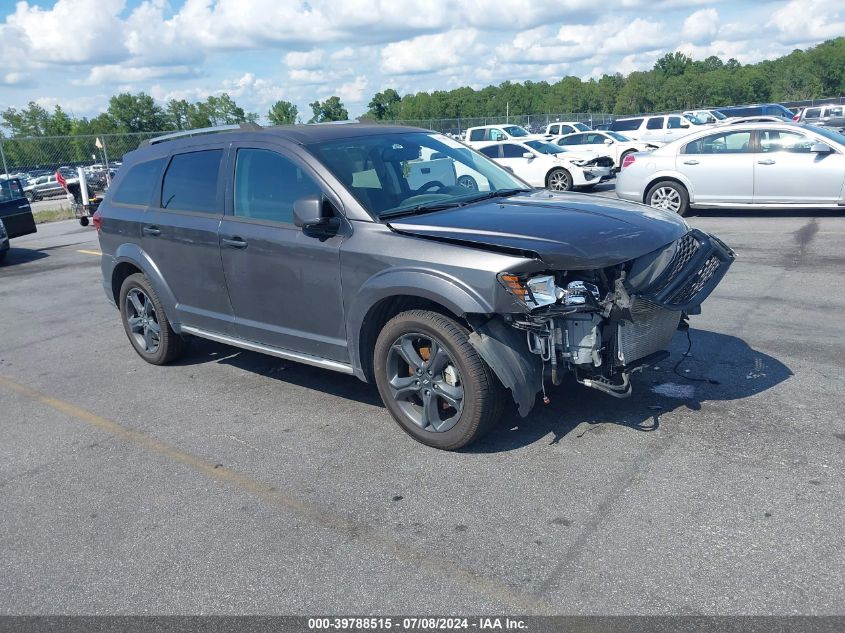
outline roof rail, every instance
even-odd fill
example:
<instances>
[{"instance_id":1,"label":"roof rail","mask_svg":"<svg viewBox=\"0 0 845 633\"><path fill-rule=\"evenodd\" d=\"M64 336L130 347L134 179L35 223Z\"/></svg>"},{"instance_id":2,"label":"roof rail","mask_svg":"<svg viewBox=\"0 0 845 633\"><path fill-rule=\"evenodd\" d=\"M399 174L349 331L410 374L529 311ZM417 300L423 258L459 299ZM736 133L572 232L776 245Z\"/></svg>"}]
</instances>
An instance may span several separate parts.
<instances>
[{"instance_id":1,"label":"roof rail","mask_svg":"<svg viewBox=\"0 0 845 633\"><path fill-rule=\"evenodd\" d=\"M255 131L263 129L260 125L253 123L242 123L238 124L224 125L180 131L171 133L145 140L139 145L142 147L157 144L161 142L178 138L206 134L235 130L246 130Z\"/></svg>"}]
</instances>

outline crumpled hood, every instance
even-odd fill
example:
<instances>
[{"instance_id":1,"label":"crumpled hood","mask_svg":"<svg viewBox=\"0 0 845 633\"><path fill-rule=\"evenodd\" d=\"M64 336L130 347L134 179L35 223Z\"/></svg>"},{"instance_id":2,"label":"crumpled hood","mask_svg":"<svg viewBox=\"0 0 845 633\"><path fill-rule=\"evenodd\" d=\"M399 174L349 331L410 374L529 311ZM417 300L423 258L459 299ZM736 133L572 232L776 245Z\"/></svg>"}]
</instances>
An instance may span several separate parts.
<instances>
[{"instance_id":1,"label":"crumpled hood","mask_svg":"<svg viewBox=\"0 0 845 633\"><path fill-rule=\"evenodd\" d=\"M397 219L388 224L393 230L410 235L502 249L535 252L550 268L562 270L594 269L612 266L651 252L680 238L689 231L688 225L676 214L611 198L575 193L553 193L544 190L488 200L462 207Z\"/></svg>"}]
</instances>

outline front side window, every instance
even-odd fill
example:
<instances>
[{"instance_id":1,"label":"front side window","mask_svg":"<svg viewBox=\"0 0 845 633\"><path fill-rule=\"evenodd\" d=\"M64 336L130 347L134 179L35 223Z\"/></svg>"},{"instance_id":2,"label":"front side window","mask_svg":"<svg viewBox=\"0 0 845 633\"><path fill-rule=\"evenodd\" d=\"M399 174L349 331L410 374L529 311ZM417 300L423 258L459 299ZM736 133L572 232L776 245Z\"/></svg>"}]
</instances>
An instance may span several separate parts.
<instances>
[{"instance_id":1,"label":"front side window","mask_svg":"<svg viewBox=\"0 0 845 633\"><path fill-rule=\"evenodd\" d=\"M112 197L113 202L122 204L139 205L149 205L154 190L158 185L161 172L165 159L161 158L136 164L131 167L120 182Z\"/></svg>"},{"instance_id":2,"label":"front side window","mask_svg":"<svg viewBox=\"0 0 845 633\"><path fill-rule=\"evenodd\" d=\"M820 117L821 113L821 108L809 108L804 111L804 118L816 118Z\"/></svg>"},{"instance_id":3,"label":"front side window","mask_svg":"<svg viewBox=\"0 0 845 633\"><path fill-rule=\"evenodd\" d=\"M498 158L499 145L486 147L479 153L471 150L464 145L440 134L420 132L374 134L314 143L306 147L348 190L366 210L380 219L407 213L427 212L430 208L457 205L479 196L492 196L497 192L526 191L530 188L500 166L484 157ZM518 157L527 150L511 143L504 145L518 148Z\"/></svg>"},{"instance_id":4,"label":"front side window","mask_svg":"<svg viewBox=\"0 0 845 633\"><path fill-rule=\"evenodd\" d=\"M0 180L0 202L4 202L21 198L25 197L24 196L20 183L17 179L12 179L10 180Z\"/></svg>"},{"instance_id":5,"label":"front side window","mask_svg":"<svg viewBox=\"0 0 845 633\"><path fill-rule=\"evenodd\" d=\"M560 131L561 129L560 125L553 125L549 126L549 131L548 133L553 135L557 135L561 133Z\"/></svg>"},{"instance_id":6,"label":"front side window","mask_svg":"<svg viewBox=\"0 0 845 633\"><path fill-rule=\"evenodd\" d=\"M491 128L487 130L487 134L484 140L492 141L496 142L504 140L507 138L504 132L497 128Z\"/></svg>"},{"instance_id":7,"label":"front side window","mask_svg":"<svg viewBox=\"0 0 845 633\"><path fill-rule=\"evenodd\" d=\"M502 147L502 158L521 158L522 156L527 150L526 150L519 146L514 144L504 144Z\"/></svg>"},{"instance_id":8,"label":"front side window","mask_svg":"<svg viewBox=\"0 0 845 633\"><path fill-rule=\"evenodd\" d=\"M163 180L161 202L161 208L183 211L213 213L218 211L217 202L217 194L219 170L223 152L219 149L173 155Z\"/></svg>"},{"instance_id":9,"label":"front side window","mask_svg":"<svg viewBox=\"0 0 845 633\"><path fill-rule=\"evenodd\" d=\"M519 126L507 126L503 128L506 133L511 137L525 137L531 135L525 129Z\"/></svg>"},{"instance_id":10,"label":"front side window","mask_svg":"<svg viewBox=\"0 0 845 633\"><path fill-rule=\"evenodd\" d=\"M585 135L581 134L575 134L561 138L558 142L558 145L566 145L566 146L582 144Z\"/></svg>"},{"instance_id":11,"label":"front side window","mask_svg":"<svg viewBox=\"0 0 845 633\"><path fill-rule=\"evenodd\" d=\"M663 128L663 117L651 117L647 122L646 128L650 130L655 130Z\"/></svg>"},{"instance_id":12,"label":"front side window","mask_svg":"<svg viewBox=\"0 0 845 633\"><path fill-rule=\"evenodd\" d=\"M643 120L642 118L635 118L637 119L619 120L614 121L611 125L611 130L618 131L633 131L638 130Z\"/></svg>"},{"instance_id":13,"label":"front side window","mask_svg":"<svg viewBox=\"0 0 845 633\"><path fill-rule=\"evenodd\" d=\"M475 129L470 132L470 141L483 141L485 136L485 129Z\"/></svg>"},{"instance_id":14,"label":"front side window","mask_svg":"<svg viewBox=\"0 0 845 633\"><path fill-rule=\"evenodd\" d=\"M764 153L780 152L797 153L810 153L814 141L808 137L802 134L794 132L778 130L764 130L760 132L760 151Z\"/></svg>"},{"instance_id":15,"label":"front side window","mask_svg":"<svg viewBox=\"0 0 845 633\"><path fill-rule=\"evenodd\" d=\"M315 181L299 167L287 158L273 151L258 149L238 149L236 160L234 186L234 215L238 217L287 223L293 223L293 207L296 200L305 197L319 195L323 192Z\"/></svg>"},{"instance_id":16,"label":"front side window","mask_svg":"<svg viewBox=\"0 0 845 633\"><path fill-rule=\"evenodd\" d=\"M681 117L673 116L669 116L671 117L667 117L667 129L679 129L683 127Z\"/></svg>"},{"instance_id":17,"label":"front side window","mask_svg":"<svg viewBox=\"0 0 845 633\"><path fill-rule=\"evenodd\" d=\"M691 142L686 145L683 151L684 154L710 154L743 153L748 152L751 134L751 131L743 131L715 134L709 135Z\"/></svg>"}]
</instances>

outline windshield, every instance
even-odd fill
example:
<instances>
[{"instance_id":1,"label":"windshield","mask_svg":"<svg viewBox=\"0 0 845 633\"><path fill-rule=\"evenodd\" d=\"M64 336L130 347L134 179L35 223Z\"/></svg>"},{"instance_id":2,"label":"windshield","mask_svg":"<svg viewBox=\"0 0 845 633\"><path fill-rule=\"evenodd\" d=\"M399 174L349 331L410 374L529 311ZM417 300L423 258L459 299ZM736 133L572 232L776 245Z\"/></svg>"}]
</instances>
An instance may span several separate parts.
<instances>
[{"instance_id":1,"label":"windshield","mask_svg":"<svg viewBox=\"0 0 845 633\"><path fill-rule=\"evenodd\" d=\"M629 142L631 139L621 134L612 131L608 131L605 135L617 141L624 142Z\"/></svg>"},{"instance_id":2,"label":"windshield","mask_svg":"<svg viewBox=\"0 0 845 633\"><path fill-rule=\"evenodd\" d=\"M721 112L717 110L714 110L709 112L709 114L719 120L723 120L727 118L728 117Z\"/></svg>"},{"instance_id":3,"label":"windshield","mask_svg":"<svg viewBox=\"0 0 845 633\"><path fill-rule=\"evenodd\" d=\"M512 137L523 137L531 135L523 128L519 126L512 125L510 126L503 126L502 128L506 133Z\"/></svg>"},{"instance_id":4,"label":"windshield","mask_svg":"<svg viewBox=\"0 0 845 633\"><path fill-rule=\"evenodd\" d=\"M695 114L683 114L684 117L695 125L704 125L711 121L709 121L702 117Z\"/></svg>"},{"instance_id":5,"label":"windshield","mask_svg":"<svg viewBox=\"0 0 845 633\"><path fill-rule=\"evenodd\" d=\"M405 212L418 212L459 205L481 197L489 197L499 191L529 191L530 187L481 154L450 138L435 133L410 132L406 133L370 135L329 141L308 146L309 150L343 183L368 212L379 219Z\"/></svg>"},{"instance_id":6,"label":"windshield","mask_svg":"<svg viewBox=\"0 0 845 633\"><path fill-rule=\"evenodd\" d=\"M845 135L830 128L812 125L806 125L805 127L845 147Z\"/></svg>"},{"instance_id":7,"label":"windshield","mask_svg":"<svg viewBox=\"0 0 845 633\"><path fill-rule=\"evenodd\" d=\"M591 131L591 128L587 125L583 123L577 122L578 123L574 123L574 126L577 130L582 131Z\"/></svg>"},{"instance_id":8,"label":"windshield","mask_svg":"<svg viewBox=\"0 0 845 633\"><path fill-rule=\"evenodd\" d=\"M556 154L563 153L567 151L558 145L548 142L536 140L526 141L524 144L542 154Z\"/></svg>"}]
</instances>

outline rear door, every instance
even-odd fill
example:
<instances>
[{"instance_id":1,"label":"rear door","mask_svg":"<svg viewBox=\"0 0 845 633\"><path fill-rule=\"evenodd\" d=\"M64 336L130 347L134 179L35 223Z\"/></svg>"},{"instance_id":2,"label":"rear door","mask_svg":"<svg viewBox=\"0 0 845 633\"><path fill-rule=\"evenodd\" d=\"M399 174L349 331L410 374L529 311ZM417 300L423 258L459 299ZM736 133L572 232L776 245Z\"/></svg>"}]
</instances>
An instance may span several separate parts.
<instances>
[{"instance_id":1,"label":"rear door","mask_svg":"<svg viewBox=\"0 0 845 633\"><path fill-rule=\"evenodd\" d=\"M836 149L829 153L815 153L810 151L816 139L800 131L771 129L758 131L758 150L754 157L754 204L836 204L840 199L845 181L845 157Z\"/></svg>"},{"instance_id":2,"label":"rear door","mask_svg":"<svg viewBox=\"0 0 845 633\"><path fill-rule=\"evenodd\" d=\"M171 156L165 169L159 194L145 213L141 228L141 246L152 259L176 298L177 319L184 324L219 333L231 333L233 329L233 317L225 282L218 243L218 230L224 211L223 177L225 150L220 144L196 146L180 150Z\"/></svg>"},{"instance_id":3,"label":"rear door","mask_svg":"<svg viewBox=\"0 0 845 633\"><path fill-rule=\"evenodd\" d=\"M320 195L333 202L335 210L341 206L339 200L323 181L301 160L293 147L254 142L234 145L226 170L232 184L227 195L227 212L220 226L220 252L235 319L235 333L243 339L332 360L348 361L348 353L342 295L339 249L348 231L343 229L331 237L309 235L293 224L293 204L299 198Z\"/></svg>"},{"instance_id":4,"label":"rear door","mask_svg":"<svg viewBox=\"0 0 845 633\"><path fill-rule=\"evenodd\" d=\"M18 179L0 180L0 217L6 229L9 239L33 233L37 231L30 203L24 195L21 183Z\"/></svg>"},{"instance_id":5,"label":"rear door","mask_svg":"<svg viewBox=\"0 0 845 633\"><path fill-rule=\"evenodd\" d=\"M512 169L514 174L527 182L533 186L540 187L545 186L546 165L542 159L528 148L514 143L504 143L500 145L501 151L501 158L497 159L500 165ZM526 158L524 154L530 154L531 158Z\"/></svg>"},{"instance_id":6,"label":"rear door","mask_svg":"<svg viewBox=\"0 0 845 633\"><path fill-rule=\"evenodd\" d=\"M724 203L747 204L752 203L754 191L754 155L751 149L751 131L726 131L707 135L686 144L676 158L676 169L692 182L692 192L693 202L703 204Z\"/></svg>"}]
</instances>

